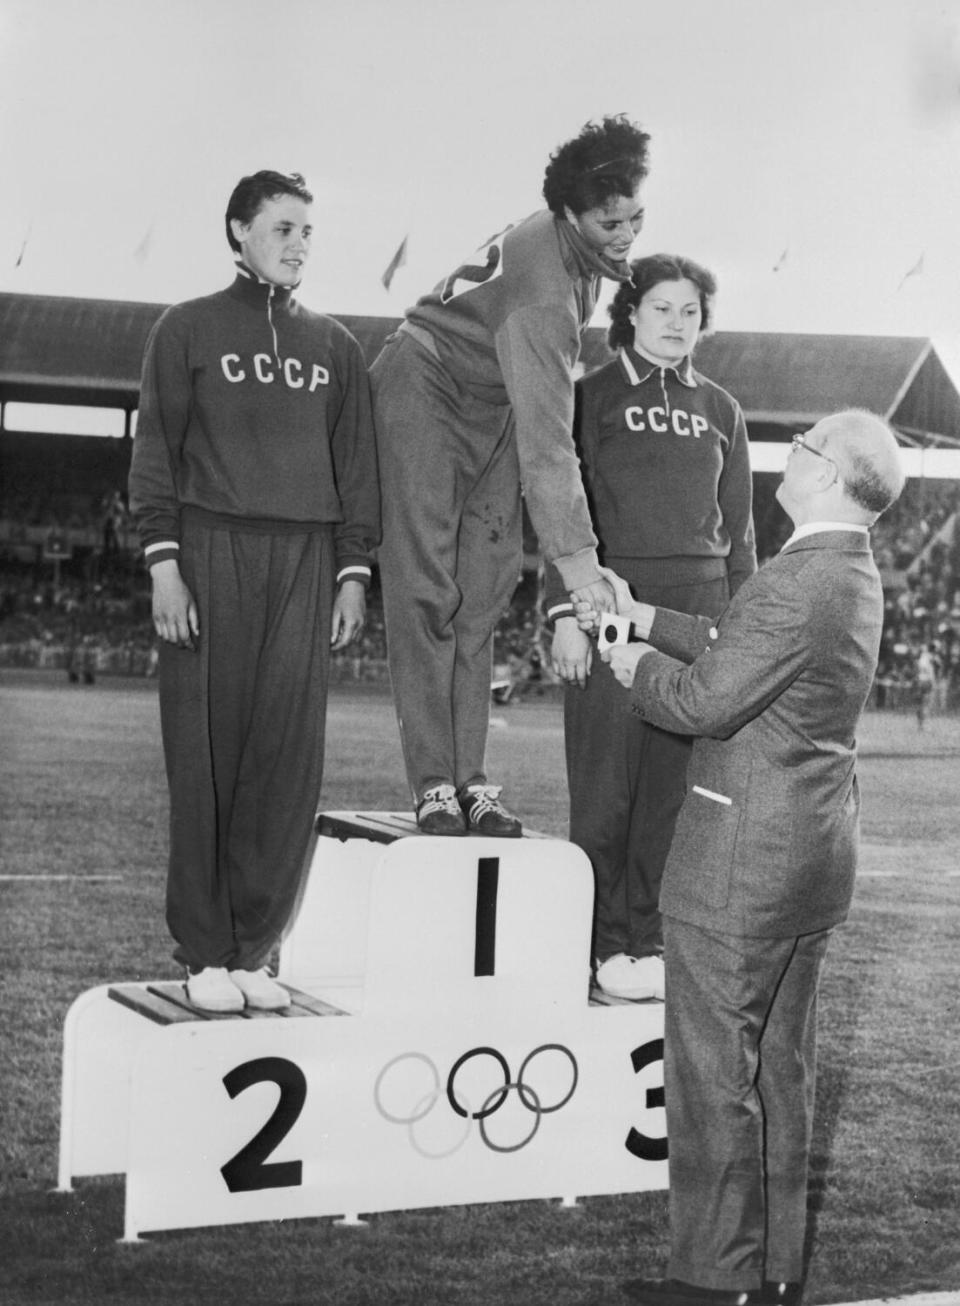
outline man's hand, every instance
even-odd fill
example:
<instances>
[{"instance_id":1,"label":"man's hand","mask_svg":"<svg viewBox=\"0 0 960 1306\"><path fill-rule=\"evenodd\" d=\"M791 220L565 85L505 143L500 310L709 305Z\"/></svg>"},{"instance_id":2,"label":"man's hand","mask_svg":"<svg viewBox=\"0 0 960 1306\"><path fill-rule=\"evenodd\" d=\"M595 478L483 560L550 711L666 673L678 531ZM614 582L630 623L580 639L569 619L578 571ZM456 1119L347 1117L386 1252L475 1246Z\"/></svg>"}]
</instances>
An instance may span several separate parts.
<instances>
[{"instance_id":1,"label":"man's hand","mask_svg":"<svg viewBox=\"0 0 960 1306\"><path fill-rule=\"evenodd\" d=\"M150 567L152 587L152 615L154 628L161 639L178 646L195 648L200 632L198 609L193 596L183 580L176 560L169 559Z\"/></svg>"},{"instance_id":2,"label":"man's hand","mask_svg":"<svg viewBox=\"0 0 960 1306\"><path fill-rule=\"evenodd\" d=\"M650 645L642 642L637 642L629 644L613 646L602 654L602 660L610 665L611 670L619 683L628 689L632 687L637 665L642 656L655 651Z\"/></svg>"},{"instance_id":3,"label":"man's hand","mask_svg":"<svg viewBox=\"0 0 960 1306\"><path fill-rule=\"evenodd\" d=\"M573 617L560 617L555 623L551 651L551 663L554 673L566 683L584 688L591 668L593 653L591 641L586 633L581 630Z\"/></svg>"},{"instance_id":4,"label":"man's hand","mask_svg":"<svg viewBox=\"0 0 960 1306\"><path fill-rule=\"evenodd\" d=\"M366 589L360 581L347 579L341 584L333 603L331 630L331 649L335 652L347 646L361 633L365 622L366 604Z\"/></svg>"}]
</instances>

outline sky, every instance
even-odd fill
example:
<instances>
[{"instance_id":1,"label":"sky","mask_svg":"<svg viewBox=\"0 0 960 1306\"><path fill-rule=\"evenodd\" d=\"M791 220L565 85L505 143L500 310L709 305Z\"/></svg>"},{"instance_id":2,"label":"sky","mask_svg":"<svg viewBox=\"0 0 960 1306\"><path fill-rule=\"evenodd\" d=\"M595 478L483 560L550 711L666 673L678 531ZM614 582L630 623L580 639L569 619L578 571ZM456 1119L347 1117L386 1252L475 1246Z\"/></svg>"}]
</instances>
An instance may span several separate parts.
<instances>
[{"instance_id":1,"label":"sky","mask_svg":"<svg viewBox=\"0 0 960 1306\"><path fill-rule=\"evenodd\" d=\"M552 149L604 114L625 113L651 133L651 172L643 192L648 218L633 252L673 251L696 258L718 275L717 329L932 336L955 371L960 361L960 0L687 0L681 5L593 0L33 0L0 0L0 290L167 303L209 293L233 274L222 225L225 203L238 177L264 167L303 172L314 193L315 244L300 296L312 308L333 313L397 315L492 233L540 207L543 170ZM386 291L380 277L404 236L409 254Z\"/></svg>"}]
</instances>

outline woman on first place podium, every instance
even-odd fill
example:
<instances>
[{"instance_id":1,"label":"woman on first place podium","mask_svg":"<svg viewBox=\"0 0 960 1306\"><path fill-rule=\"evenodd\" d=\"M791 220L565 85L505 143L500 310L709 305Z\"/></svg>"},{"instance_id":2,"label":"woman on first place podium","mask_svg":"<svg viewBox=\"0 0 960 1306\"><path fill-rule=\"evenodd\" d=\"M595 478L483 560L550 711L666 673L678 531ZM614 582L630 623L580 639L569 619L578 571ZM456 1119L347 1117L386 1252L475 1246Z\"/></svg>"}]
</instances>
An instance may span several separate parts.
<instances>
[{"instance_id":1,"label":"woman on first place podium","mask_svg":"<svg viewBox=\"0 0 960 1306\"><path fill-rule=\"evenodd\" d=\"M346 646L362 629L371 556L379 531L378 484L368 380L359 345L342 326L293 300L311 246L310 195L301 176L261 172L240 180L226 208L226 232L238 260L234 284L219 293L171 307L160 317L147 343L129 490L152 582L154 626L160 638L160 711L171 804L167 918L192 1004L207 1010L274 1009L289 1005L289 995L263 968L294 907L320 787L330 650Z\"/></svg>"},{"instance_id":2,"label":"woman on first place podium","mask_svg":"<svg viewBox=\"0 0 960 1306\"><path fill-rule=\"evenodd\" d=\"M611 608L611 595L598 570L596 544L572 440L574 377L583 332L594 310L601 277L629 280L628 254L643 219L637 191L647 171L647 134L621 116L588 125L552 155L542 191L548 207L497 234L412 307L371 368L384 508L383 543L380 553L390 669L406 766L419 828L425 834L520 836L521 824L500 801L500 787L488 783L485 767L494 627L509 604L521 567L521 483L541 550L557 566L568 588L591 591L602 611Z\"/></svg>"}]
</instances>

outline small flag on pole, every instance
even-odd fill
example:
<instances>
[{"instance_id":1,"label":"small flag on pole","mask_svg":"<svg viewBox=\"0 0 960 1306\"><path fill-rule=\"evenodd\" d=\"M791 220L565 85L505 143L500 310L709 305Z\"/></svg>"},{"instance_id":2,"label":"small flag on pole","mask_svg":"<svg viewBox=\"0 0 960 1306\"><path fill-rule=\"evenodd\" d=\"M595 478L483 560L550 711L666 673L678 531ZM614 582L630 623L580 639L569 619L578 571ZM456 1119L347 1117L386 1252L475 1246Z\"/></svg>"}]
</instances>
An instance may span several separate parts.
<instances>
[{"instance_id":1,"label":"small flag on pole","mask_svg":"<svg viewBox=\"0 0 960 1306\"><path fill-rule=\"evenodd\" d=\"M405 236L389 263L381 278L382 283L385 289L389 290L394 276L397 270L406 264L407 244L407 236Z\"/></svg>"},{"instance_id":2,"label":"small flag on pole","mask_svg":"<svg viewBox=\"0 0 960 1306\"><path fill-rule=\"evenodd\" d=\"M152 222L140 242L134 251L133 256L136 261L142 265L148 257L152 246L154 230Z\"/></svg>"},{"instance_id":3,"label":"small flag on pole","mask_svg":"<svg viewBox=\"0 0 960 1306\"><path fill-rule=\"evenodd\" d=\"M32 230L32 219L24 238L18 255L15 262L14 267L19 268L22 264L27 246Z\"/></svg>"},{"instance_id":4,"label":"small flag on pole","mask_svg":"<svg viewBox=\"0 0 960 1306\"><path fill-rule=\"evenodd\" d=\"M784 265L785 265L789 251L787 246L783 251L772 270L775 273L781 270Z\"/></svg>"},{"instance_id":5,"label":"small flag on pole","mask_svg":"<svg viewBox=\"0 0 960 1306\"><path fill-rule=\"evenodd\" d=\"M923 274L925 252L920 255L917 261L903 276L897 288L898 292L909 278Z\"/></svg>"}]
</instances>

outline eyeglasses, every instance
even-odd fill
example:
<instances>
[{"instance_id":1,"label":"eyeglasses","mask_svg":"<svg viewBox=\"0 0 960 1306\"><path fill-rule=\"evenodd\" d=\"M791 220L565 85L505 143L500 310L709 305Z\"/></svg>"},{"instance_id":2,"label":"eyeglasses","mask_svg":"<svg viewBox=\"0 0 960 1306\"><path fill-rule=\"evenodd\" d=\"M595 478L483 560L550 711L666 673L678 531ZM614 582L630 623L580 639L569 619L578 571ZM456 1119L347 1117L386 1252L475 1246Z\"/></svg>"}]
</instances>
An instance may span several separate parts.
<instances>
[{"instance_id":1,"label":"eyeglasses","mask_svg":"<svg viewBox=\"0 0 960 1306\"><path fill-rule=\"evenodd\" d=\"M839 480L839 469L837 463L832 459L806 443L806 439L805 435L799 433L792 436L791 441L792 450L796 451L803 450L827 461L831 463L837 473Z\"/></svg>"}]
</instances>

